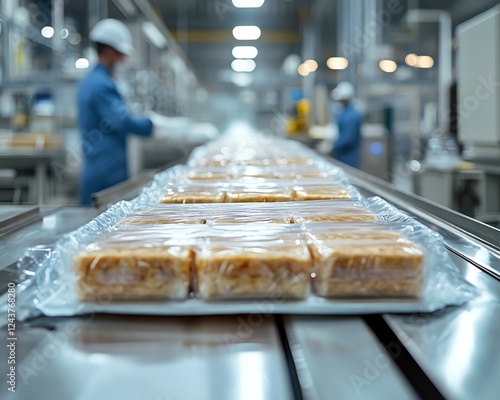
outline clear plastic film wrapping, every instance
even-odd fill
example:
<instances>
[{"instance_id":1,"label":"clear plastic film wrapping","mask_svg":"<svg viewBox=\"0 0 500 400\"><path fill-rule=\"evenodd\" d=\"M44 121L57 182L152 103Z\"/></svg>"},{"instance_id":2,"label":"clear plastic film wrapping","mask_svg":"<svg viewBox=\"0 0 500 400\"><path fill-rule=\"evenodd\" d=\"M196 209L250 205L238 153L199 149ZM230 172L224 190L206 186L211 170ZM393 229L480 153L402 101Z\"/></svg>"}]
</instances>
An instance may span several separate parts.
<instances>
[{"instance_id":1,"label":"clear plastic film wrapping","mask_svg":"<svg viewBox=\"0 0 500 400\"><path fill-rule=\"evenodd\" d=\"M294 192L308 187L327 189L329 184L348 193L350 199L280 202L181 204L159 204L168 189L186 184L186 173L192 167L178 166L156 175L152 183L133 201L117 203L88 224L61 239L54 249L30 249L18 263L21 276L18 295L20 320L42 313L49 315L71 315L93 312L174 315L224 314L255 311L254 300L272 303L275 313L330 314L401 312L431 312L449 305L459 305L475 297L478 291L460 278L458 271L450 259L439 235L378 198L363 199L345 180L333 184L317 179L290 180L286 179L264 180L264 186L276 187L276 181L284 182ZM212 143L195 151L188 164L196 168L210 165L210 160L224 168L249 165L254 149L241 153L238 159L224 149L226 144ZM297 144L290 144L297 151L289 158L292 166L312 166L326 163ZM228 188L246 185L241 181L204 180L190 186L221 190L226 197ZM256 161L264 166L285 165L286 155L270 150ZM112 290L94 290L96 283L116 287ZM357 248L356 257L349 258L346 248ZM391 262L406 267L390 270ZM405 287L405 280L412 280L417 285ZM376 251L396 254L382 257ZM352 280L358 280L358 286L348 286ZM377 286L380 280L384 281L383 287Z\"/></svg>"}]
</instances>

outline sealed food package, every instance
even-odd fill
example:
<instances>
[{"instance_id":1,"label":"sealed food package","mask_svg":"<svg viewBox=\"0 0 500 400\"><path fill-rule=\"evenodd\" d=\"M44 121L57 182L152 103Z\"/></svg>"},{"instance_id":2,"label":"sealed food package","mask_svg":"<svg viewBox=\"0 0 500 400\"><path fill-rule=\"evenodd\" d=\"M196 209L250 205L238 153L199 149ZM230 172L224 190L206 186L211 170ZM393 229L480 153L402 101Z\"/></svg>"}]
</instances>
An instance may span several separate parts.
<instances>
[{"instance_id":1,"label":"sealed food package","mask_svg":"<svg viewBox=\"0 0 500 400\"><path fill-rule=\"evenodd\" d=\"M145 206L141 207L128 215L123 219L122 224L137 225L173 224L205 224L208 211L202 207L190 205L172 204L166 205Z\"/></svg>"},{"instance_id":2,"label":"sealed food package","mask_svg":"<svg viewBox=\"0 0 500 400\"><path fill-rule=\"evenodd\" d=\"M170 209L165 206L159 206L153 207L144 207L130 214L125 218L123 219L122 224L141 225L168 224L206 224L206 219L198 211L192 210Z\"/></svg>"},{"instance_id":3,"label":"sealed food package","mask_svg":"<svg viewBox=\"0 0 500 400\"><path fill-rule=\"evenodd\" d=\"M235 178L260 178L271 179L280 177L276 171L276 167L262 166L256 166L246 165L244 166L233 166L232 173Z\"/></svg>"},{"instance_id":4,"label":"sealed food package","mask_svg":"<svg viewBox=\"0 0 500 400\"><path fill-rule=\"evenodd\" d=\"M314 263L314 275L313 284L315 292L320 296L327 297L421 297L424 281L424 253L423 249L397 232L371 227L365 231L361 230L338 229L337 233L333 227L329 233L310 233L310 248Z\"/></svg>"},{"instance_id":5,"label":"sealed food package","mask_svg":"<svg viewBox=\"0 0 500 400\"><path fill-rule=\"evenodd\" d=\"M322 223L333 222L374 222L378 221L377 216L366 206L359 202L339 200L340 201L317 201L294 203L301 206L291 210L292 214L292 222L298 224Z\"/></svg>"},{"instance_id":6,"label":"sealed food package","mask_svg":"<svg viewBox=\"0 0 500 400\"><path fill-rule=\"evenodd\" d=\"M159 215L143 216L133 215L126 218L122 221L123 224L142 225L165 224L206 224L206 219L193 216L163 216Z\"/></svg>"},{"instance_id":7,"label":"sealed food package","mask_svg":"<svg viewBox=\"0 0 500 400\"><path fill-rule=\"evenodd\" d=\"M236 178L252 177L259 178L292 180L311 179L321 179L339 174L338 168L327 167L324 165L275 165L253 166L248 165L244 166L234 166L232 169L232 175Z\"/></svg>"},{"instance_id":8,"label":"sealed food package","mask_svg":"<svg viewBox=\"0 0 500 400\"><path fill-rule=\"evenodd\" d=\"M234 214L229 213L224 216L214 216L206 221L209 224L239 224L262 223L287 224L293 223L292 222L291 218L286 216L260 214L258 213L248 215L242 214L232 213Z\"/></svg>"},{"instance_id":9,"label":"sealed food package","mask_svg":"<svg viewBox=\"0 0 500 400\"><path fill-rule=\"evenodd\" d=\"M336 222L374 222L378 221L377 217L367 210L351 208L339 208L337 209L305 212L294 215L292 219L293 223L300 224Z\"/></svg>"},{"instance_id":10,"label":"sealed food package","mask_svg":"<svg viewBox=\"0 0 500 400\"><path fill-rule=\"evenodd\" d=\"M294 193L294 200L299 201L324 200L337 200L335 199L343 200L352 199L351 195L348 189L342 186L338 185L324 185L311 185L307 186L303 185L293 187Z\"/></svg>"},{"instance_id":11,"label":"sealed food package","mask_svg":"<svg viewBox=\"0 0 500 400\"><path fill-rule=\"evenodd\" d=\"M190 271L192 259L192 252L188 247L177 247L137 248L117 248L91 249L78 253L75 258L75 272L79 278L77 285L80 298L85 301L104 299L108 300L127 299L186 299L189 293Z\"/></svg>"},{"instance_id":12,"label":"sealed food package","mask_svg":"<svg viewBox=\"0 0 500 400\"><path fill-rule=\"evenodd\" d=\"M232 178L232 176L226 168L216 167L209 167L205 168L191 168L186 171L186 178L192 180L213 180L224 181L228 180Z\"/></svg>"},{"instance_id":13,"label":"sealed food package","mask_svg":"<svg viewBox=\"0 0 500 400\"><path fill-rule=\"evenodd\" d=\"M261 202L288 202L293 201L293 191L286 185L282 185L269 182L266 184L250 184L246 183L240 184L232 184L227 187L226 198L226 203L238 203Z\"/></svg>"},{"instance_id":14,"label":"sealed food package","mask_svg":"<svg viewBox=\"0 0 500 400\"><path fill-rule=\"evenodd\" d=\"M88 246L74 256L74 271L77 277L77 289L81 300L88 301L103 299L110 300L143 299L183 299L188 297L190 285L193 254L192 247L196 244L198 239L204 235L204 229L179 226L173 226L167 230L162 226L150 226L139 231L133 226L123 225Z\"/></svg>"},{"instance_id":15,"label":"sealed food package","mask_svg":"<svg viewBox=\"0 0 500 400\"><path fill-rule=\"evenodd\" d=\"M177 187L170 187L162 196L159 202L163 204L174 203L180 203L184 204L193 203L223 203L225 200L225 192L219 188L215 187L185 186L181 186Z\"/></svg>"},{"instance_id":16,"label":"sealed food package","mask_svg":"<svg viewBox=\"0 0 500 400\"><path fill-rule=\"evenodd\" d=\"M239 189L235 188L226 192L226 202L231 203L259 202L286 202L293 201L292 191L287 190L269 189Z\"/></svg>"},{"instance_id":17,"label":"sealed food package","mask_svg":"<svg viewBox=\"0 0 500 400\"><path fill-rule=\"evenodd\" d=\"M273 241L222 240L212 239L196 253L195 262L195 286L200 296L205 299L271 298L290 299L303 299L307 297L309 289L312 264L311 257L305 244L299 240L281 240L277 239Z\"/></svg>"}]
</instances>

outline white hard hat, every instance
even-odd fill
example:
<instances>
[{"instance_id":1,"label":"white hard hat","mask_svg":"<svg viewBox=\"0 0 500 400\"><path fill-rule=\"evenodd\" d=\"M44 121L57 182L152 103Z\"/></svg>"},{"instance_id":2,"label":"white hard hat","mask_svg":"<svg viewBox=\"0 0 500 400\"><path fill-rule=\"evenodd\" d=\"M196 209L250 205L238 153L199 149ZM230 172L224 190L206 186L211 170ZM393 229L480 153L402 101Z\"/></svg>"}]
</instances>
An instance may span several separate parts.
<instances>
[{"instance_id":1,"label":"white hard hat","mask_svg":"<svg viewBox=\"0 0 500 400\"><path fill-rule=\"evenodd\" d=\"M343 100L349 100L353 99L355 93L354 92L354 88L352 84L348 82L342 82L337 85L337 86L332 92L332 97L333 99L338 101Z\"/></svg>"},{"instance_id":2,"label":"white hard hat","mask_svg":"<svg viewBox=\"0 0 500 400\"><path fill-rule=\"evenodd\" d=\"M124 23L115 19L103 19L96 24L89 35L91 41L104 44L109 46L121 53L128 55L132 54L134 49L132 43L132 36L130 31Z\"/></svg>"}]
</instances>

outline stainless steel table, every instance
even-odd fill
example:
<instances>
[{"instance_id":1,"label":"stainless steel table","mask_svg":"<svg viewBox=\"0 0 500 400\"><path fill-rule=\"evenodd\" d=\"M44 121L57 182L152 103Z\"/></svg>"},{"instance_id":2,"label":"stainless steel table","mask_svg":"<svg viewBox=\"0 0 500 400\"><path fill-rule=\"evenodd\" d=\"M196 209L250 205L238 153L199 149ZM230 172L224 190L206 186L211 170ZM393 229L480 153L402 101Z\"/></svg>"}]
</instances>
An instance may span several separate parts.
<instances>
[{"instance_id":1,"label":"stainless steel table","mask_svg":"<svg viewBox=\"0 0 500 400\"><path fill-rule=\"evenodd\" d=\"M24 379L19 374L17 398L24 399L152 399L351 399L412 399L416 398L497 399L500 392L500 368L496 343L500 335L500 231L398 190L359 171L345 167L352 181L364 194L381 196L444 236L447 249L465 279L480 288L483 296L462 307L453 307L431 314L355 316L247 316L158 318L96 315L74 318L38 318L19 325L19 366L32 373ZM20 254L26 246L39 244L51 246L60 235L85 223L92 217L90 209L61 209L29 227L18 231L1 244L2 254ZM5 348L0 345L0 359L6 359ZM0 363L0 375L4 373L5 363ZM6 255L5 263L12 261Z\"/></svg>"},{"instance_id":2,"label":"stainless steel table","mask_svg":"<svg viewBox=\"0 0 500 400\"><path fill-rule=\"evenodd\" d=\"M13 169L17 171L26 171L32 175L35 183L34 192L36 195L34 198L37 204L44 204L48 188L48 177L52 162L60 160L64 154L62 150L46 150L12 149L7 151L5 150L0 151L0 169Z\"/></svg>"}]
</instances>

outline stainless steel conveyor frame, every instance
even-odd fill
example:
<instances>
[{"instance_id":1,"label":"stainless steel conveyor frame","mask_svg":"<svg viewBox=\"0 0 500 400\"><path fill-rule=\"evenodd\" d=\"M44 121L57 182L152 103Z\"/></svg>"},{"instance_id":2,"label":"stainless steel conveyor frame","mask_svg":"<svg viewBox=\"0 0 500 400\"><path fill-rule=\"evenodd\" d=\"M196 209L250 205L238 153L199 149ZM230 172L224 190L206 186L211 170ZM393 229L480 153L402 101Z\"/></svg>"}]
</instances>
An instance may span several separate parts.
<instances>
[{"instance_id":1,"label":"stainless steel conveyor frame","mask_svg":"<svg viewBox=\"0 0 500 400\"><path fill-rule=\"evenodd\" d=\"M351 316L240 315L216 317L137 317L98 315L69 318L37 318L18 325L18 386L13 399L86 399L218 399L393 399L438 398L461 399L497 399L500 391L500 368L497 340L500 335L500 231L410 194L357 170L344 166L352 182L364 195L381 197L443 235L446 246L464 278L482 291L482 297L461 307L453 307L431 314ZM12 268L14 260L29 246L40 244L52 246L60 235L86 223L98 213L96 209L61 208L6 236L0 244L1 253L0 268ZM0 346L0 376L6 367L6 346ZM7 333L1 328L0 338Z\"/></svg>"}]
</instances>

